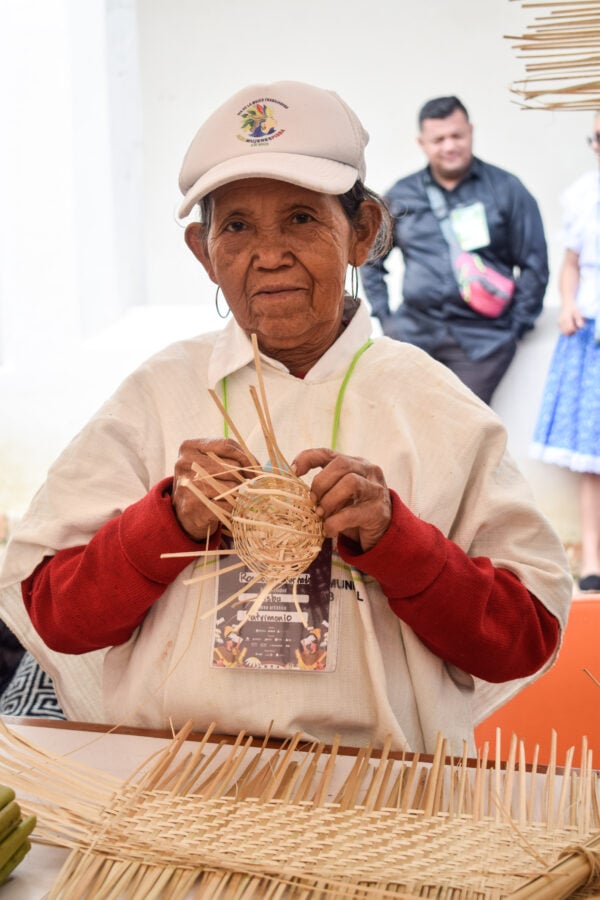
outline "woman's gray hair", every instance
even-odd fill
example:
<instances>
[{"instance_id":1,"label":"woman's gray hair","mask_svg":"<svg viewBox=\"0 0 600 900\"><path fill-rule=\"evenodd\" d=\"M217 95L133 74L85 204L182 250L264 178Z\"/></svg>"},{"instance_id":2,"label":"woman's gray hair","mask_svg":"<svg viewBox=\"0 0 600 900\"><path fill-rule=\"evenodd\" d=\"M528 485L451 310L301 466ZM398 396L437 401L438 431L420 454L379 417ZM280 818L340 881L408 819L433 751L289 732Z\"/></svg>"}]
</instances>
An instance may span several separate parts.
<instances>
[{"instance_id":1,"label":"woman's gray hair","mask_svg":"<svg viewBox=\"0 0 600 900\"><path fill-rule=\"evenodd\" d=\"M393 237L393 221L390 213L383 199L373 191L365 186L361 181L357 180L352 188L347 192L341 195L337 195L343 210L352 225L359 219L360 206L363 201L368 199L374 202L379 206L382 216L381 225L369 253L369 260L374 260L386 255L392 247ZM212 204L211 193L201 198L198 204L200 222L205 225L205 234L207 234L210 227L212 215Z\"/></svg>"},{"instance_id":2,"label":"woman's gray hair","mask_svg":"<svg viewBox=\"0 0 600 900\"><path fill-rule=\"evenodd\" d=\"M374 260L386 255L392 247L393 241L393 220L383 198L367 187L358 179L352 188L343 195L338 195L339 200L346 215L352 224L358 219L360 212L360 204L367 199L375 202L380 209L382 217L380 227L369 252L369 261Z\"/></svg>"}]
</instances>

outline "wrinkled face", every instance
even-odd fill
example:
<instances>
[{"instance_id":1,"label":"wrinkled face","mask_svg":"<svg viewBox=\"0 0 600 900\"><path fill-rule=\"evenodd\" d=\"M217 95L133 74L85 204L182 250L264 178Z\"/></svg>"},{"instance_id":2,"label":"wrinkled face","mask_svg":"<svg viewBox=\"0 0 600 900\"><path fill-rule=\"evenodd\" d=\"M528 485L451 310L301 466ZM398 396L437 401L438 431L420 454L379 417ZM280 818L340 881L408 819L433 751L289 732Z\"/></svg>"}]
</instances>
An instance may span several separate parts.
<instances>
[{"instance_id":1,"label":"wrinkled face","mask_svg":"<svg viewBox=\"0 0 600 900\"><path fill-rule=\"evenodd\" d=\"M470 164L472 157L472 126L462 110L456 110L450 115L443 119L424 119L418 140L429 161L433 175L440 180L457 181L464 175Z\"/></svg>"},{"instance_id":2,"label":"wrinkled face","mask_svg":"<svg viewBox=\"0 0 600 900\"><path fill-rule=\"evenodd\" d=\"M261 347L268 352L303 346L318 351L331 345L339 332L343 307L344 285L347 266L352 257L355 240L354 231L337 198L271 179L247 179L221 186L212 194L212 215L204 251L191 247L203 263L213 281L219 284L236 320L247 333L256 333Z\"/></svg>"}]
</instances>

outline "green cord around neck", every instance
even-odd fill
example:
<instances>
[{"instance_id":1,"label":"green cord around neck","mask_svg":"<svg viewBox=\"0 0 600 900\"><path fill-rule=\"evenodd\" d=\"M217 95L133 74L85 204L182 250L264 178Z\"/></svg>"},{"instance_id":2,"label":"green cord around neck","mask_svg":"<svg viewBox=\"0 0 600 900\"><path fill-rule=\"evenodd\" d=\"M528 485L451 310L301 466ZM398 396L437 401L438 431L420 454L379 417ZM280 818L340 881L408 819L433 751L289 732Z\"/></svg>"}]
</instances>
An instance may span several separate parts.
<instances>
[{"instance_id":1,"label":"green cord around neck","mask_svg":"<svg viewBox=\"0 0 600 900\"><path fill-rule=\"evenodd\" d=\"M337 399L334 414L331 442L331 449L336 450L343 402L347 386L358 361L364 352L374 343L370 337L357 351L353 357L342 382ZM228 411L227 375L222 380L222 400L225 410ZM229 438L229 428L226 420L224 420L224 432L225 438Z\"/></svg>"},{"instance_id":2,"label":"green cord around neck","mask_svg":"<svg viewBox=\"0 0 600 900\"><path fill-rule=\"evenodd\" d=\"M355 354L346 373L339 391L335 407L331 441L331 450L337 449L337 444L343 400L348 383L359 359L362 355L372 344L373 341L370 337L359 349Z\"/></svg>"}]
</instances>

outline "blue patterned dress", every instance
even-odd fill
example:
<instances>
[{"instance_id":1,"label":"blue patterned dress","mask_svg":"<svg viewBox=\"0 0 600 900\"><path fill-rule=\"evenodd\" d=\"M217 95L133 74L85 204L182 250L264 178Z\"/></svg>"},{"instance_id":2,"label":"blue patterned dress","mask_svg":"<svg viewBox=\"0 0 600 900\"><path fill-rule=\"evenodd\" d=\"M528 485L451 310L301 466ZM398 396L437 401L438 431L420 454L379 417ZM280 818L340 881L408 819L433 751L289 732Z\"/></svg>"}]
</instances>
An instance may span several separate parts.
<instances>
[{"instance_id":1,"label":"blue patterned dress","mask_svg":"<svg viewBox=\"0 0 600 900\"><path fill-rule=\"evenodd\" d=\"M594 171L580 178L563 196L564 234L565 248L573 250L579 256L580 280L577 297L578 306L585 319L585 326L572 335L560 335L551 360L530 453L533 458L567 467L574 471L600 474L600 344L596 330L596 320L600 321L600 172Z\"/></svg>"}]
</instances>

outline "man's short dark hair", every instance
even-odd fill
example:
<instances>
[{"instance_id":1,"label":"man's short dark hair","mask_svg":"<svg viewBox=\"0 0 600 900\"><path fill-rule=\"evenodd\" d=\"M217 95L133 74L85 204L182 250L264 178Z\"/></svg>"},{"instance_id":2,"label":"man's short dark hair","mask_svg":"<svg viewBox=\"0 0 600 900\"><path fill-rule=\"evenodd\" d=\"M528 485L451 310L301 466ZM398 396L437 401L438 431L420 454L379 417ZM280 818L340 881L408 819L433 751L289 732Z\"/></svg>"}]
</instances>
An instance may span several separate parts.
<instances>
[{"instance_id":1,"label":"man's short dark hair","mask_svg":"<svg viewBox=\"0 0 600 900\"><path fill-rule=\"evenodd\" d=\"M468 120L469 118L468 111L461 101L455 96L446 96L432 99L426 102L421 108L418 115L419 129L425 119L444 119L451 115L457 110L462 111Z\"/></svg>"}]
</instances>

